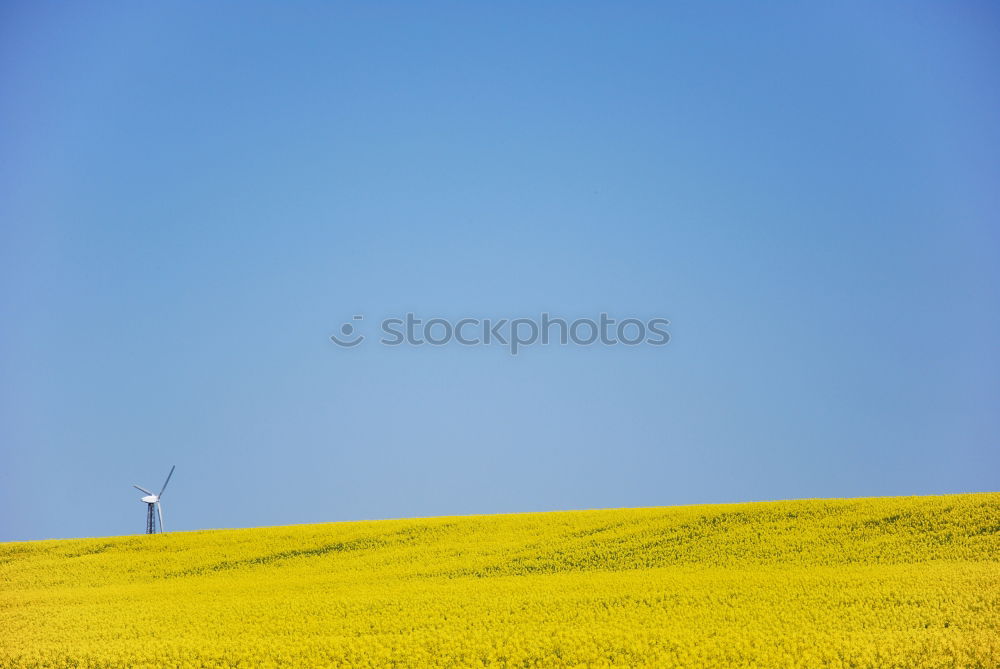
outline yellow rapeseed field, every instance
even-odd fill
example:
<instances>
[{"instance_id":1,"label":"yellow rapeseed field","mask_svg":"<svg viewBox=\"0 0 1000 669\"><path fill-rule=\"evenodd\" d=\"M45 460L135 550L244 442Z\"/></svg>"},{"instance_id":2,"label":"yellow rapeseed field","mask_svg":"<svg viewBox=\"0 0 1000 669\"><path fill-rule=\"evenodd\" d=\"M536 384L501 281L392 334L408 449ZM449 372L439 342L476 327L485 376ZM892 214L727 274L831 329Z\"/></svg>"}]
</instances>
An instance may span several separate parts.
<instances>
[{"instance_id":1,"label":"yellow rapeseed field","mask_svg":"<svg viewBox=\"0 0 1000 669\"><path fill-rule=\"evenodd\" d=\"M379 521L0 544L0 667L312 667L467 666L838 667L1000 667L1000 493L924 497L802 501Z\"/></svg>"}]
</instances>

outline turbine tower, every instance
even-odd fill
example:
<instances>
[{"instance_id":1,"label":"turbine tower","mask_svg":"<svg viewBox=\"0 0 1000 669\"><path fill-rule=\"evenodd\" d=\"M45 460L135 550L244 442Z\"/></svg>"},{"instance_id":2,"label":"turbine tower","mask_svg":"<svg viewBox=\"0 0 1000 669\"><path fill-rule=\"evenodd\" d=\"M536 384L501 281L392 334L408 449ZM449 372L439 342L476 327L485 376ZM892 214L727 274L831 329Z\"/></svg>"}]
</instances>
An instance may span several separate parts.
<instances>
[{"instance_id":1,"label":"turbine tower","mask_svg":"<svg viewBox=\"0 0 1000 669\"><path fill-rule=\"evenodd\" d=\"M157 532L156 516L158 515L159 519L159 533L164 531L162 507L160 499L167 486L175 468L173 465L159 493L155 494L137 485L132 486L146 494L140 501L147 504L146 534L152 534Z\"/></svg>"}]
</instances>

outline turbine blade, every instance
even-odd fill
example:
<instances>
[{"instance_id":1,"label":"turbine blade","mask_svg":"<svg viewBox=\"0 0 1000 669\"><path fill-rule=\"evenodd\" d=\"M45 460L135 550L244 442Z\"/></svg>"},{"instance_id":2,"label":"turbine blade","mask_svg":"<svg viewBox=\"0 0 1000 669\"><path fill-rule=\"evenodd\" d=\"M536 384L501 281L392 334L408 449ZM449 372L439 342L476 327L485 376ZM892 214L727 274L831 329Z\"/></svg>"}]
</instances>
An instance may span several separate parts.
<instances>
[{"instance_id":1,"label":"turbine blade","mask_svg":"<svg viewBox=\"0 0 1000 669\"><path fill-rule=\"evenodd\" d=\"M164 484L159 494L158 493L158 497L162 495L174 471L175 467L173 465Z\"/></svg>"},{"instance_id":2,"label":"turbine blade","mask_svg":"<svg viewBox=\"0 0 1000 669\"><path fill-rule=\"evenodd\" d=\"M147 494L148 495L152 495L153 493L139 486L133 484L133 487Z\"/></svg>"},{"instance_id":3,"label":"turbine blade","mask_svg":"<svg viewBox=\"0 0 1000 669\"><path fill-rule=\"evenodd\" d=\"M156 504L157 510L159 517L160 531L161 533L165 531L163 523L162 505L158 501Z\"/></svg>"}]
</instances>

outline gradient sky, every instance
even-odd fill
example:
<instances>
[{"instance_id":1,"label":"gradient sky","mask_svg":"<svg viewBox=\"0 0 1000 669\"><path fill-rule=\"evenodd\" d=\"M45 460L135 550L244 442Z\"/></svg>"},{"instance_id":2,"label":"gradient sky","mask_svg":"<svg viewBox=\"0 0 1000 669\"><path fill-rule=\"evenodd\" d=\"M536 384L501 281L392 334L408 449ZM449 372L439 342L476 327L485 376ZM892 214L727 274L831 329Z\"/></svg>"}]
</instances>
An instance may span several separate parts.
<instances>
[{"instance_id":1,"label":"gradient sky","mask_svg":"<svg viewBox=\"0 0 1000 669\"><path fill-rule=\"evenodd\" d=\"M429 3L4 3L0 15L0 540L139 533L146 518L131 483L157 488L173 463L178 469L163 502L169 530L359 519L797 498L929 494L1000 489L1000 19L994 3L875 3ZM428 317L626 316L670 318L672 342L666 347L535 347L514 358L501 348L335 347L327 338L355 313L371 321L409 311Z\"/></svg>"}]
</instances>

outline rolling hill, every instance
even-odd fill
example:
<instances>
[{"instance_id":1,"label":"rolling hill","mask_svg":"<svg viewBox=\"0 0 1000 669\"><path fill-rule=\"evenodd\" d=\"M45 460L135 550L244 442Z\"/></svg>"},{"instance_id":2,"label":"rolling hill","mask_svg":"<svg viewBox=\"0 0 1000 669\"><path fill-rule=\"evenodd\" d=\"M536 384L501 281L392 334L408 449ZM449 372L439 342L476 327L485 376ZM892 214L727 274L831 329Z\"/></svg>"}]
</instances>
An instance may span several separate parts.
<instances>
[{"instance_id":1,"label":"rolling hill","mask_svg":"<svg viewBox=\"0 0 1000 669\"><path fill-rule=\"evenodd\" d=\"M820 500L375 521L0 544L0 667L126 667L433 666L942 667L1000 667L1000 492L926 497Z\"/></svg>"}]
</instances>

